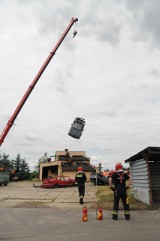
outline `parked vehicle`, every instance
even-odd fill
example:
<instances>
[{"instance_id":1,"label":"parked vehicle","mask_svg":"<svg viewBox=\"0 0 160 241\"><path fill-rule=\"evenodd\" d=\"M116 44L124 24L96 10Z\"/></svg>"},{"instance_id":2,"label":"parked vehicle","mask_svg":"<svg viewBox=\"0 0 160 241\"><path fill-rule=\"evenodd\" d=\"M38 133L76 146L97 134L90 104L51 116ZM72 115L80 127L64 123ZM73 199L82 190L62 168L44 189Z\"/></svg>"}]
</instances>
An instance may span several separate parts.
<instances>
[{"instance_id":1,"label":"parked vehicle","mask_svg":"<svg viewBox=\"0 0 160 241\"><path fill-rule=\"evenodd\" d=\"M90 181L96 185L109 185L109 177L107 176L105 176L99 173L91 173L90 176Z\"/></svg>"},{"instance_id":2,"label":"parked vehicle","mask_svg":"<svg viewBox=\"0 0 160 241\"><path fill-rule=\"evenodd\" d=\"M43 180L43 184L40 186L43 188L53 188L66 187L75 186L76 181L74 180L76 179L71 179L70 177L66 176L60 176L56 178L44 178Z\"/></svg>"},{"instance_id":3,"label":"parked vehicle","mask_svg":"<svg viewBox=\"0 0 160 241\"><path fill-rule=\"evenodd\" d=\"M0 174L0 186L3 185L7 186L9 182L10 174L9 172L1 171Z\"/></svg>"}]
</instances>

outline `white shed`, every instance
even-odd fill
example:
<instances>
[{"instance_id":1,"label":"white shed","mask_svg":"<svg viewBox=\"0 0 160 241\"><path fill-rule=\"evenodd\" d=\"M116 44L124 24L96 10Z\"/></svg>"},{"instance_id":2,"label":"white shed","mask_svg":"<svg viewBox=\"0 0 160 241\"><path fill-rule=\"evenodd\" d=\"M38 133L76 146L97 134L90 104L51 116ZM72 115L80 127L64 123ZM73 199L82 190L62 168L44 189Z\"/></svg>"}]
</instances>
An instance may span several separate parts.
<instances>
[{"instance_id":1,"label":"white shed","mask_svg":"<svg viewBox=\"0 0 160 241\"><path fill-rule=\"evenodd\" d=\"M147 148L143 150L129 158L125 160L125 163L129 163L130 165L131 176L132 182L132 188L133 194L136 199L141 201L146 204L151 205L156 204L160 204L160 147L147 147Z\"/></svg>"}]
</instances>

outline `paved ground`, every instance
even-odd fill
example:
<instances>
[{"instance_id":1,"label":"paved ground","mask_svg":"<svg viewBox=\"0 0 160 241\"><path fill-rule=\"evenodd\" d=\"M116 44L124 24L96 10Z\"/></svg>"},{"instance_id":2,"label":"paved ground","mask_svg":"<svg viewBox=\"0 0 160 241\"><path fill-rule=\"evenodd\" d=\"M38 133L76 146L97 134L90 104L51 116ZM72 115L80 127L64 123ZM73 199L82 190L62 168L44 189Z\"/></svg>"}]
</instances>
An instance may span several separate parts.
<instances>
[{"instance_id":1,"label":"paved ground","mask_svg":"<svg viewBox=\"0 0 160 241\"><path fill-rule=\"evenodd\" d=\"M11 182L6 186L1 186L0 189L0 207L47 207L68 208L72 207L73 208L79 208L79 204L78 189L77 187L57 188L53 189L45 188L35 188L34 189L33 184L34 183L26 181L28 182ZM87 206L87 207L91 207L93 203L97 200L96 195L96 186L89 182L90 183L86 183L86 193L84 201ZM40 182L35 185L39 185L42 183Z\"/></svg>"},{"instance_id":2,"label":"paved ground","mask_svg":"<svg viewBox=\"0 0 160 241\"><path fill-rule=\"evenodd\" d=\"M130 221L124 220L123 213L119 213L119 220L117 221L112 220L110 216L110 212L106 211L104 213L104 218L101 222L97 220L95 214L95 210L91 209L88 210L88 222L81 222L81 208L77 209L42 208L0 208L0 240L3 241L46 241L85 241L83 240L92 241L101 241L105 240L112 241L160 241L160 230L159 226L160 220L160 213L156 211L138 211L132 212L132 217Z\"/></svg>"},{"instance_id":3,"label":"paved ground","mask_svg":"<svg viewBox=\"0 0 160 241\"><path fill-rule=\"evenodd\" d=\"M86 184L86 193L85 204L88 209L88 222L82 222L82 207L78 202L78 196L77 187L61 189L47 189L33 188L31 183L25 182L27 183L11 183L6 187L0 187L0 241L46 241L80 241L84 240L91 241L101 241L105 240L112 241L152 241L160 241L160 230L159 226L160 222L160 211L135 211L131 212L131 220L127 221L124 219L123 212L119 212L119 220L115 221L111 219L111 211L103 211L103 220L99 222L96 218L96 211L91 206L96 200L95 192L97 188L90 183Z\"/></svg>"}]
</instances>

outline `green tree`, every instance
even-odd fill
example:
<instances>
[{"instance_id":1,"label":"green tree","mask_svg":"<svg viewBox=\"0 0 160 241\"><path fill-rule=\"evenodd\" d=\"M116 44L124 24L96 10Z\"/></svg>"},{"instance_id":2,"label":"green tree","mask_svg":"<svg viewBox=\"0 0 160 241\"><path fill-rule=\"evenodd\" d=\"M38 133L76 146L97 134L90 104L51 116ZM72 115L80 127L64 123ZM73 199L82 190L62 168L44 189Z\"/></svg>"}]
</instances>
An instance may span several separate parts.
<instances>
[{"instance_id":1,"label":"green tree","mask_svg":"<svg viewBox=\"0 0 160 241\"><path fill-rule=\"evenodd\" d=\"M17 154L17 156L14 161L13 159L12 162L13 166L16 171L17 174L19 174L21 166L21 158L20 154Z\"/></svg>"},{"instance_id":2,"label":"green tree","mask_svg":"<svg viewBox=\"0 0 160 241\"><path fill-rule=\"evenodd\" d=\"M98 168L99 172L103 171L102 170L102 165L103 164L99 163Z\"/></svg>"},{"instance_id":3,"label":"green tree","mask_svg":"<svg viewBox=\"0 0 160 241\"><path fill-rule=\"evenodd\" d=\"M35 169L32 173L31 171L31 178L38 178L38 173Z\"/></svg>"},{"instance_id":4,"label":"green tree","mask_svg":"<svg viewBox=\"0 0 160 241\"><path fill-rule=\"evenodd\" d=\"M35 172L36 170L38 174L39 172L41 162L42 163L48 162L48 157L47 153L44 153L44 154L38 161L37 165L35 167Z\"/></svg>"},{"instance_id":5,"label":"green tree","mask_svg":"<svg viewBox=\"0 0 160 241\"><path fill-rule=\"evenodd\" d=\"M25 159L21 159L21 163L19 172L19 176L20 180L26 180L31 178L31 176L29 166L27 162L26 163Z\"/></svg>"},{"instance_id":6,"label":"green tree","mask_svg":"<svg viewBox=\"0 0 160 241\"><path fill-rule=\"evenodd\" d=\"M18 176L20 180L23 180L30 179L30 171L28 163L24 160L26 159L22 159L20 154L17 154L17 156L14 161L13 159L12 162L14 169L15 169Z\"/></svg>"},{"instance_id":7,"label":"green tree","mask_svg":"<svg viewBox=\"0 0 160 241\"><path fill-rule=\"evenodd\" d=\"M0 168L4 168L6 171L10 171L11 175L11 177L15 176L12 172L14 170L16 171L16 177L17 176L22 180L30 179L30 171L28 163L24 160L26 159L22 159L20 153L19 155L18 153L16 158L11 160L9 159L9 155L5 154L6 153L2 154L0 152Z\"/></svg>"},{"instance_id":8,"label":"green tree","mask_svg":"<svg viewBox=\"0 0 160 241\"><path fill-rule=\"evenodd\" d=\"M5 152L2 156L0 153L0 167L5 168L3 169L8 170L12 169L12 164L10 160L9 159L9 155L6 155Z\"/></svg>"}]
</instances>

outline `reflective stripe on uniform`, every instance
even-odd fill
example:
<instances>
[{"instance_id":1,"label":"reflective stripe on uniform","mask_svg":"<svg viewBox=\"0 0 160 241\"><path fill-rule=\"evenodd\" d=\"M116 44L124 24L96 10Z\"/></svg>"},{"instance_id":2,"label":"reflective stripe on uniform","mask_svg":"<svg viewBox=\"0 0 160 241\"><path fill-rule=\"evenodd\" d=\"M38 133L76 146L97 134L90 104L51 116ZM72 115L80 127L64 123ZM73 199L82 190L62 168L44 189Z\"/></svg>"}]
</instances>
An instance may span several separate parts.
<instances>
[{"instance_id":1,"label":"reflective stripe on uniform","mask_svg":"<svg viewBox=\"0 0 160 241\"><path fill-rule=\"evenodd\" d=\"M112 214L117 215L118 215L118 212L113 210L112 213Z\"/></svg>"},{"instance_id":2,"label":"reflective stripe on uniform","mask_svg":"<svg viewBox=\"0 0 160 241\"><path fill-rule=\"evenodd\" d=\"M130 212L128 211L124 211L124 214L130 214Z\"/></svg>"},{"instance_id":3,"label":"reflective stripe on uniform","mask_svg":"<svg viewBox=\"0 0 160 241\"><path fill-rule=\"evenodd\" d=\"M83 175L82 173L80 173L76 174L77 179L79 176L80 178L84 176Z\"/></svg>"}]
</instances>

